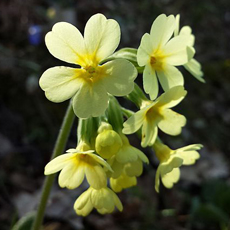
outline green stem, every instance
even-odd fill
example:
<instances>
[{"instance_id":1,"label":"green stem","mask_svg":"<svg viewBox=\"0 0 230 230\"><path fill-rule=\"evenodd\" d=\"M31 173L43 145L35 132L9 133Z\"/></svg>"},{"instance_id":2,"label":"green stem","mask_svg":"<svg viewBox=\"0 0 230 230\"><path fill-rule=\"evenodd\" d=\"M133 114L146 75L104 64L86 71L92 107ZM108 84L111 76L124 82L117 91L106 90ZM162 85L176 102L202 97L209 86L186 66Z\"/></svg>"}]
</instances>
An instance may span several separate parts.
<instances>
[{"instance_id":1,"label":"green stem","mask_svg":"<svg viewBox=\"0 0 230 230\"><path fill-rule=\"evenodd\" d=\"M72 108L71 101L67 109L58 137L56 141L55 145L51 159L52 159L58 156L64 152L64 149L70 133L75 116ZM43 186L42 193L39 205L35 219L32 226L31 230L38 230L40 229L42 224L48 198L55 178L55 174L47 176L46 177Z\"/></svg>"}]
</instances>

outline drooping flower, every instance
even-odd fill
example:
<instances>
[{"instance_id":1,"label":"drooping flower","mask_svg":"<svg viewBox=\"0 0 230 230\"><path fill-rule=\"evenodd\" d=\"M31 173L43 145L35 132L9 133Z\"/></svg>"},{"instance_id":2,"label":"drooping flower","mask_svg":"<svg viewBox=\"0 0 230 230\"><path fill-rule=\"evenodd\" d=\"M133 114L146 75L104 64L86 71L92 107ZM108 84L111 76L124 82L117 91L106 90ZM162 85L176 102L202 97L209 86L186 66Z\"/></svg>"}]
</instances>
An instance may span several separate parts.
<instances>
[{"instance_id":1,"label":"drooping flower","mask_svg":"<svg viewBox=\"0 0 230 230\"><path fill-rule=\"evenodd\" d=\"M120 41L120 28L116 20L108 19L102 14L96 14L89 19L84 30L84 38L76 27L66 22L61 22L57 23L53 26L52 31L47 34L45 38L46 45L50 53L55 57L63 61L81 66L81 68L59 67L54 67L45 71L42 76L39 83L41 87L45 92L46 97L51 101L56 102L61 102L73 98L72 104L75 114L81 118L87 118L91 116L96 117L102 115L108 106L108 93L117 96L122 96L126 95L132 91L134 86L134 80L137 75L137 70L130 62L124 59L113 60L101 65L101 62L115 51Z\"/></svg>"},{"instance_id":2,"label":"drooping flower","mask_svg":"<svg viewBox=\"0 0 230 230\"><path fill-rule=\"evenodd\" d=\"M143 152L136 148L131 145L130 144L128 139L124 134L120 134L121 139L123 144L119 151L116 153L115 157L117 161L123 164L128 164L126 163L134 162L139 160L145 163L149 163L149 161L145 154Z\"/></svg>"},{"instance_id":3,"label":"drooping flower","mask_svg":"<svg viewBox=\"0 0 230 230\"><path fill-rule=\"evenodd\" d=\"M108 171L106 175L110 178L117 179L123 174L127 175L129 177L141 176L143 169L143 163L149 163L149 161L147 157L143 152L136 148L131 145L130 144L128 139L124 134L120 133L120 136L122 141L122 145L119 151L114 155L107 161L111 167L113 171L114 172Z\"/></svg>"},{"instance_id":4,"label":"drooping flower","mask_svg":"<svg viewBox=\"0 0 230 230\"><path fill-rule=\"evenodd\" d=\"M137 59L139 66L144 66L143 79L143 84L145 92L150 95L151 100L153 100L157 97L159 89L158 84L158 79L164 91L166 91L175 86L184 85L184 81L183 77L181 73L175 66L183 65L188 62L187 52L186 49L188 41L188 36L184 35L177 36L171 39L176 25L175 17L171 15L167 17L165 14L160 14L153 23L151 28L150 33L145 33L141 39L141 43L138 49L137 54Z\"/></svg>"},{"instance_id":5,"label":"drooping flower","mask_svg":"<svg viewBox=\"0 0 230 230\"><path fill-rule=\"evenodd\" d=\"M69 149L66 154L59 156L52 160L46 165L45 170L45 175L53 174L61 170L58 180L60 187L66 187L72 189L77 188L81 184L85 176L90 186L96 189L99 189L106 186L107 182L107 179L104 167L108 170L112 170L108 163L100 157L93 153L93 150L84 151L77 149Z\"/></svg>"},{"instance_id":6,"label":"drooping flower","mask_svg":"<svg viewBox=\"0 0 230 230\"><path fill-rule=\"evenodd\" d=\"M159 97L154 101L149 101L146 105L146 102L139 111L132 115L124 124L123 133L130 134L135 132L142 127L142 139L141 143L142 147L152 146L157 138L158 132L158 128L164 132L170 135L177 135L181 133L181 129L186 123L186 118L182 115L175 112L170 109L180 103L184 98L187 93L183 86L177 86L170 89Z\"/></svg>"},{"instance_id":7,"label":"drooping flower","mask_svg":"<svg viewBox=\"0 0 230 230\"><path fill-rule=\"evenodd\" d=\"M189 37L187 49L188 61L187 63L183 65L187 71L188 71L198 80L204 83L205 81L203 77L203 72L202 72L200 63L195 59L193 57L195 53L194 45L195 41L195 38L193 34L192 35L192 31L191 27L187 26L183 26L180 31L180 16L179 13L176 17L176 27L174 32L174 36L176 36L185 35Z\"/></svg>"},{"instance_id":8,"label":"drooping flower","mask_svg":"<svg viewBox=\"0 0 230 230\"><path fill-rule=\"evenodd\" d=\"M117 193L122 191L124 189L129 188L136 185L137 184L137 180L135 176L129 177L131 176L129 176L124 173L122 173L119 177L115 179L111 177L110 180L110 185L113 190L113 191Z\"/></svg>"},{"instance_id":9,"label":"drooping flower","mask_svg":"<svg viewBox=\"0 0 230 230\"><path fill-rule=\"evenodd\" d=\"M167 188L172 188L174 184L178 182L180 177L180 171L179 167L183 165L190 165L194 164L196 160L200 158L200 154L196 151L202 149L202 145L200 144L195 144L191 145L175 150L170 149L170 148L159 141L156 141L154 145L153 146L156 155L160 163L158 167L156 172L155 183L155 189L158 193L159 191L160 179L161 178L163 185Z\"/></svg>"},{"instance_id":10,"label":"drooping flower","mask_svg":"<svg viewBox=\"0 0 230 230\"><path fill-rule=\"evenodd\" d=\"M91 187L90 188L80 195L76 201L74 205L74 208L77 214L82 216L86 216L91 212L93 208L96 208L99 213L103 214L110 213L114 211L114 210L116 206L119 211L123 211L123 207L121 202L117 195L110 189L108 187L104 187L100 189L95 189Z\"/></svg>"}]
</instances>

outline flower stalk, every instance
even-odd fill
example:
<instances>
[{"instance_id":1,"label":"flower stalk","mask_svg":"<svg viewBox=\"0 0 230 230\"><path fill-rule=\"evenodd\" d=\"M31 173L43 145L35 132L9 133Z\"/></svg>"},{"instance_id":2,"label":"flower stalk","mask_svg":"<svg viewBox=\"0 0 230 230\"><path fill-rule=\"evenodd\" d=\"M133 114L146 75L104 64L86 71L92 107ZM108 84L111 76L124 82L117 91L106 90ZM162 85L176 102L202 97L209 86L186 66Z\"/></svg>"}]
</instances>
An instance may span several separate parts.
<instances>
[{"instance_id":1,"label":"flower stalk","mask_svg":"<svg viewBox=\"0 0 230 230\"><path fill-rule=\"evenodd\" d=\"M65 117L64 118L56 141L51 159L52 159L58 156L63 153L67 141L72 127L75 116L72 107L72 103L70 100L70 103L66 111ZM42 192L37 212L34 222L32 226L31 230L38 230L40 229L42 224L48 198L55 178L55 174L51 174L53 175L46 176L43 186Z\"/></svg>"}]
</instances>

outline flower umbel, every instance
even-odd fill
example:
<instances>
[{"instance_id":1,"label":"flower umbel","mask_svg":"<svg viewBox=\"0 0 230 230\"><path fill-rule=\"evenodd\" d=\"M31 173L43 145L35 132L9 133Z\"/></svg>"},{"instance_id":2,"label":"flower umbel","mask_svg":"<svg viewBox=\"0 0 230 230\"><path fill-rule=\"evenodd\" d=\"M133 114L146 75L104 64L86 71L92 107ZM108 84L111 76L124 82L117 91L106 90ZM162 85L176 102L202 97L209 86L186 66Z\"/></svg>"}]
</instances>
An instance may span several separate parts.
<instances>
[{"instance_id":1,"label":"flower umbel","mask_svg":"<svg viewBox=\"0 0 230 230\"><path fill-rule=\"evenodd\" d=\"M130 134L135 132L142 127L142 139L141 143L142 147L152 146L157 138L158 132L158 127L164 132L170 135L177 135L181 133L181 128L186 124L186 119L184 116L177 113L170 109L180 103L184 98L187 93L183 86L177 86L170 89L164 93L158 98L153 102L149 101L147 104L145 103L141 109L133 115L125 122L124 121L124 126L123 133Z\"/></svg>"},{"instance_id":2,"label":"flower umbel","mask_svg":"<svg viewBox=\"0 0 230 230\"><path fill-rule=\"evenodd\" d=\"M137 75L137 70L130 62L124 59L112 60L100 66L100 62L114 52L120 41L120 28L116 20L108 19L102 14L96 14L89 19L86 25L83 37L77 28L70 24L65 22L61 22L57 23L53 26L52 31L47 34L45 38L46 44L49 51L53 56L63 61L81 66L81 68L59 67L54 67L49 69L44 72L39 82L41 87L45 92L46 97L51 101L56 102L61 102L73 98L72 102L74 111L77 116L81 118L87 118L91 116L95 117L103 115L108 105L108 93L117 96L122 96L126 95L132 91L134 86L134 80Z\"/></svg>"},{"instance_id":3,"label":"flower umbel","mask_svg":"<svg viewBox=\"0 0 230 230\"><path fill-rule=\"evenodd\" d=\"M78 215L86 216L95 208L100 214L111 213L116 208L121 212L123 208L121 202L115 193L136 185L137 179L143 172L143 163L149 163L147 156L140 150L130 144L129 140L125 134L137 133L141 138L141 147L151 146L155 151L156 156L160 162L156 172L155 183L155 190L159 193L160 179L165 187L170 188L180 179L180 165L192 165L200 156L198 152L203 145L195 144L173 150L161 142L158 136L158 129L169 135L179 135L186 123L186 118L182 115L175 112L171 109L183 100L187 93L184 87L184 79L181 73L176 67L182 65L199 80L204 82L200 64L193 58L195 53L194 44L194 36L190 27L186 26L179 29L179 16L167 16L163 14L157 17L153 23L150 32L143 35L139 49L129 48L121 49L114 53L120 42L120 28L116 20L108 19L103 14L95 14L87 21L83 36L75 26L65 22L56 23L45 38L46 45L50 53L58 59L76 66L70 67L59 66L48 69L42 75L39 83L49 101L58 102L56 103L71 99L56 142L51 161L45 167L45 175L50 175L60 171L58 181L60 186L72 189L80 187L85 177L89 185L88 189L79 196L74 205L74 209ZM48 176L45 182L38 211L32 229L36 230L40 229L48 196L53 182L53 176ZM65 154L60 155L65 147L74 119L74 114L78 116L77 139L77 147L67 150ZM139 111L135 112L121 106L122 101L118 101L114 96L124 96L138 107ZM137 76L137 72L143 75L144 92L134 81ZM165 92L158 97L159 88L158 81ZM106 186L109 180L111 189ZM146 96L145 92L151 97ZM128 118L125 122L124 117Z\"/></svg>"},{"instance_id":4,"label":"flower umbel","mask_svg":"<svg viewBox=\"0 0 230 230\"><path fill-rule=\"evenodd\" d=\"M162 143L158 140L157 140L153 146L156 155L160 163L157 169L155 180L155 189L158 193L159 191L160 179L161 177L162 182L166 188L172 188L174 184L174 183L179 182L178 181L180 177L180 171L179 167L183 165L190 165L194 164L196 160L200 158L200 154L196 151L202 149L202 145L200 144L195 144L191 145L175 150L170 149L170 148Z\"/></svg>"}]
</instances>

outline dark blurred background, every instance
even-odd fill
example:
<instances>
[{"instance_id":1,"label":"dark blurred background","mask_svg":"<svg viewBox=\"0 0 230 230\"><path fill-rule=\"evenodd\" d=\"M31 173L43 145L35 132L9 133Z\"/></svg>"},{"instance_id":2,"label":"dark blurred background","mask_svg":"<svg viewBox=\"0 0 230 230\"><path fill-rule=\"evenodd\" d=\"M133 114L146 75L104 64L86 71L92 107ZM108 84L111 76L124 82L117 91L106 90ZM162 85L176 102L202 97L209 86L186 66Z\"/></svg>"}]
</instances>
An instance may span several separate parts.
<instances>
[{"instance_id":1,"label":"dark blurred background","mask_svg":"<svg viewBox=\"0 0 230 230\"><path fill-rule=\"evenodd\" d=\"M230 54L230 0L220 0L216 1L206 0L199 1L193 0L148 0L56 0L0 0L0 166L0 230L10 229L18 219L36 209L44 177L43 172L44 166L49 160L68 102L56 104L47 100L38 85L38 81L41 75L47 68L58 65L69 65L54 58L48 51L44 43L44 35L51 30L53 23L60 21L67 21L77 26L81 32L90 16L99 12L118 21L121 27L122 35L120 47L131 47L138 48L142 35L149 31L153 21L160 13L181 15L181 26L190 24L196 37L196 59L200 61L203 68L206 84L202 84L187 72L183 70L185 81L185 87L188 91L188 96L175 110L185 115L188 121L181 135L177 137L172 137L160 134L162 139L173 149L194 143L201 143L205 146L201 153L201 158L196 165L182 168L181 181L170 190L161 187L161 193L157 194L154 189L154 180L157 163L150 149L144 150L151 162L139 179L138 186L127 190L119 194L124 206L123 212L102 216L95 211L85 218L76 216L72 208L74 201L82 191L86 189L86 184L75 190L60 189L56 183L53 188L45 219L44 230L100 229L121 230L125 229L162 230L181 230L185 229L204 230L225 230L229 229L230 203L229 157L230 151ZM76 140L76 123L70 137L67 148L75 146ZM131 137L131 142L136 142L135 137ZM141 85L141 75L138 80Z\"/></svg>"}]
</instances>

